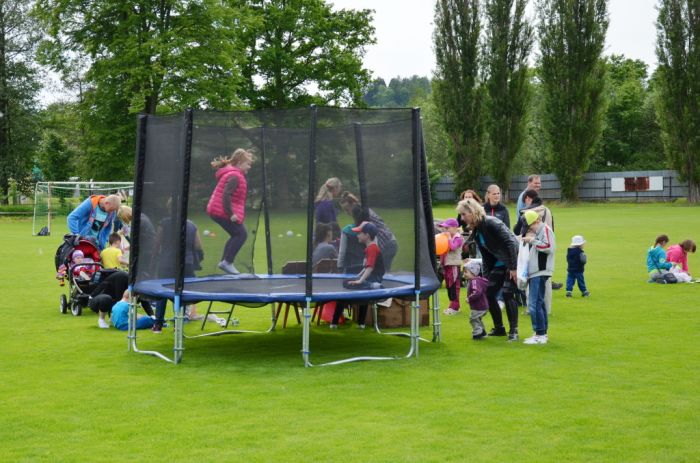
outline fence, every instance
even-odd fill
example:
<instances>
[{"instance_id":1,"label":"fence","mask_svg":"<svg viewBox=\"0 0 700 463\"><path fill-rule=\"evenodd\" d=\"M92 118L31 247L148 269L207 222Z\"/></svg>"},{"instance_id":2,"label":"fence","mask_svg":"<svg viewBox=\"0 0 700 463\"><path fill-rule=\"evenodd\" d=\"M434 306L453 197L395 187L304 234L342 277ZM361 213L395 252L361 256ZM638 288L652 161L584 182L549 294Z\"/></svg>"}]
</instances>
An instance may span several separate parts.
<instances>
[{"instance_id":1,"label":"fence","mask_svg":"<svg viewBox=\"0 0 700 463\"><path fill-rule=\"evenodd\" d=\"M639 171L588 173L584 175L582 180L578 187L578 195L581 200L589 201L629 200L634 201L667 201L687 197L687 183L679 181L677 172L673 170L661 170L659 171ZM555 174L542 174L541 178L542 186L539 196L544 200L561 200L561 186ZM434 186L434 198L440 201L457 201L457 195L454 190L455 183L452 177L444 175ZM516 201L518 196L527 187L527 176L513 176L509 188L508 201ZM486 188L495 181L490 177L482 177L480 180L479 193L485 192Z\"/></svg>"}]
</instances>

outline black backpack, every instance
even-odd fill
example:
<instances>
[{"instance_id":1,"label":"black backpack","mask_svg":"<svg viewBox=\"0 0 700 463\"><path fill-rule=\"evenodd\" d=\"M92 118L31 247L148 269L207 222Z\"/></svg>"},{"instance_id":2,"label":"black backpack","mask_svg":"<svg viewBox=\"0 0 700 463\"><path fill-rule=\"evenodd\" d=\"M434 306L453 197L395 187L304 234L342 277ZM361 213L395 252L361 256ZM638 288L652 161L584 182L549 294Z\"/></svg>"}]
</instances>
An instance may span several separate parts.
<instances>
[{"instance_id":1,"label":"black backpack","mask_svg":"<svg viewBox=\"0 0 700 463\"><path fill-rule=\"evenodd\" d=\"M50 234L48 227L49 226L45 226L41 228L42 229L38 232L37 236L49 236Z\"/></svg>"}]
</instances>

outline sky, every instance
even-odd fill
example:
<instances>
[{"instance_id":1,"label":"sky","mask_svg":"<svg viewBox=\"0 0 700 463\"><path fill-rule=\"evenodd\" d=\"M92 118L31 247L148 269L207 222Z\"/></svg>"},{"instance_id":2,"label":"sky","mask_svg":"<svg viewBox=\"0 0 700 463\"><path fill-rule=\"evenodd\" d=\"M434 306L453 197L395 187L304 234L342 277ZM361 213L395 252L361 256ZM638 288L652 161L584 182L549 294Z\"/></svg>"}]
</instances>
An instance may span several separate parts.
<instances>
[{"instance_id":1,"label":"sky","mask_svg":"<svg viewBox=\"0 0 700 463\"><path fill-rule=\"evenodd\" d=\"M431 76L435 63L432 47L432 39L434 8L435 0L328 0L337 9L373 9L377 43L367 48L365 58L365 65L376 76L388 81L395 76L408 77L414 75ZM609 19L605 55L622 54L629 58L642 60L648 64L650 73L656 67L655 46L656 29L655 28L657 0L608 0ZM529 17L534 16L534 0L530 0Z\"/></svg>"}]
</instances>

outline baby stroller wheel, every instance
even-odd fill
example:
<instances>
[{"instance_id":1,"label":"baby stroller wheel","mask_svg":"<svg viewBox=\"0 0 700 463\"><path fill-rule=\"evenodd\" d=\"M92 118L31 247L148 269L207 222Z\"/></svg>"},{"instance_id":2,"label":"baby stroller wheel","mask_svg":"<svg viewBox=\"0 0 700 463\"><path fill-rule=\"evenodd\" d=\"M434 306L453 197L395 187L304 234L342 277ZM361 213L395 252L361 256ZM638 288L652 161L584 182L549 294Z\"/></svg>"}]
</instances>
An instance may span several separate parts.
<instances>
[{"instance_id":1,"label":"baby stroller wheel","mask_svg":"<svg viewBox=\"0 0 700 463\"><path fill-rule=\"evenodd\" d=\"M82 307L79 302L80 301L74 300L72 303L71 307L71 311L74 316L80 316L82 313Z\"/></svg>"},{"instance_id":2,"label":"baby stroller wheel","mask_svg":"<svg viewBox=\"0 0 700 463\"><path fill-rule=\"evenodd\" d=\"M61 294L60 297L59 305L59 309L61 314L66 314L68 310L68 304L66 296L63 294Z\"/></svg>"}]
</instances>

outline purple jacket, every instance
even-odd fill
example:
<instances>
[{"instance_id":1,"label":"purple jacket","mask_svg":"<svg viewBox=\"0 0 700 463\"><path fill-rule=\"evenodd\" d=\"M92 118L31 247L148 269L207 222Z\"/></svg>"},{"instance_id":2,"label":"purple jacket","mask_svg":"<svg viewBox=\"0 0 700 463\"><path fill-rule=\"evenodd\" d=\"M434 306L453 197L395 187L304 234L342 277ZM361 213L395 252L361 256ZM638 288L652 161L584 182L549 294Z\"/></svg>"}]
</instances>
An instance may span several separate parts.
<instances>
[{"instance_id":1,"label":"purple jacket","mask_svg":"<svg viewBox=\"0 0 700 463\"><path fill-rule=\"evenodd\" d=\"M467 300L471 310L480 311L488 310L488 303L486 295L486 291L488 283L487 279L483 277L477 277L471 280L470 280L467 286Z\"/></svg>"}]
</instances>

